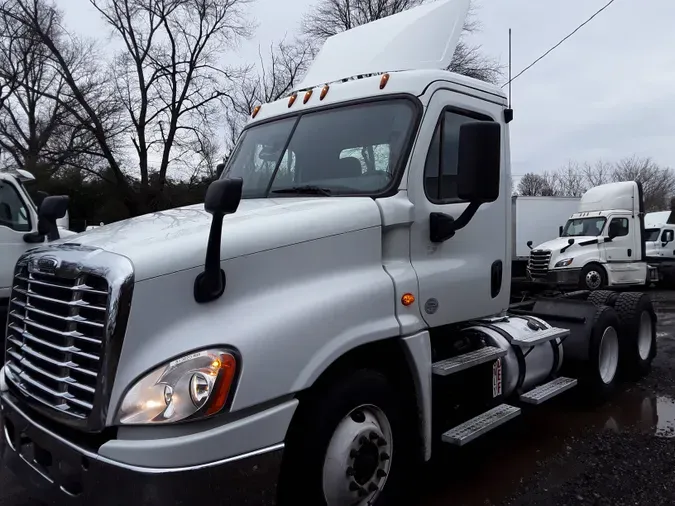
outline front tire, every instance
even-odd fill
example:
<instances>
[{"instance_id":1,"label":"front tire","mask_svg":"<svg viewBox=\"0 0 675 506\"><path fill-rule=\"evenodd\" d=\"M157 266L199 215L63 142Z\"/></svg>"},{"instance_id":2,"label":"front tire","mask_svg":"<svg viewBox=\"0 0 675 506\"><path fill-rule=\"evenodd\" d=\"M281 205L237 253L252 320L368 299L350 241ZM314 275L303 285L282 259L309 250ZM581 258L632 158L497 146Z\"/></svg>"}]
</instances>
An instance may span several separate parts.
<instances>
[{"instance_id":1,"label":"front tire","mask_svg":"<svg viewBox=\"0 0 675 506\"><path fill-rule=\"evenodd\" d=\"M592 263L587 265L582 269L579 281L579 288L585 290L599 290L607 286L607 275L605 269L599 264Z\"/></svg>"},{"instance_id":2,"label":"front tire","mask_svg":"<svg viewBox=\"0 0 675 506\"><path fill-rule=\"evenodd\" d=\"M366 505L383 506L394 504L400 499L406 479L407 466L412 462L414 433L406 435L406 426L399 397L385 375L377 371L362 369L341 378L313 395L301 404L288 436L279 485L279 505L311 504L319 506Z\"/></svg>"}]
</instances>

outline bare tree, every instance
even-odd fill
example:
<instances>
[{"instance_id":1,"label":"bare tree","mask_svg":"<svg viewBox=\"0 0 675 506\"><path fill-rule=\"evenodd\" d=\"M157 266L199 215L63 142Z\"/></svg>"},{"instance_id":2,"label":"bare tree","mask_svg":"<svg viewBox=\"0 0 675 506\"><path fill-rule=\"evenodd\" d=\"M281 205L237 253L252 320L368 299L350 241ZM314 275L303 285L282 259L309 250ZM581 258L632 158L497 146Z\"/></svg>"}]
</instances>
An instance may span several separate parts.
<instances>
[{"instance_id":1,"label":"bare tree","mask_svg":"<svg viewBox=\"0 0 675 506\"><path fill-rule=\"evenodd\" d=\"M523 175L518 184L516 194L523 196L550 196L556 194L553 186L546 176L546 175L531 173L527 173Z\"/></svg>"},{"instance_id":2,"label":"bare tree","mask_svg":"<svg viewBox=\"0 0 675 506\"><path fill-rule=\"evenodd\" d=\"M224 48L233 47L241 38L250 36L252 26L245 17L243 8L250 0L90 0L124 44L124 50L116 57L117 97L125 108L132 126L131 141L138 157L142 189L147 190L152 168L158 171L157 189L161 196L170 165L179 164L183 157L195 154L194 147L201 145L206 133L210 133L237 74L234 69L221 67L218 60ZM151 167L150 155L154 152L160 157L157 167Z\"/></svg>"},{"instance_id":3,"label":"bare tree","mask_svg":"<svg viewBox=\"0 0 675 506\"><path fill-rule=\"evenodd\" d=\"M302 24L302 33L311 40L318 43L333 35L381 18L404 11L421 4L427 0L319 0L318 4L304 17ZM486 81L496 83L501 76L503 69L499 62L483 54L480 46L469 44L464 36L480 31L480 26L475 16L475 6L472 5L469 15L464 25L463 37L457 47L449 68L451 71Z\"/></svg>"}]
</instances>

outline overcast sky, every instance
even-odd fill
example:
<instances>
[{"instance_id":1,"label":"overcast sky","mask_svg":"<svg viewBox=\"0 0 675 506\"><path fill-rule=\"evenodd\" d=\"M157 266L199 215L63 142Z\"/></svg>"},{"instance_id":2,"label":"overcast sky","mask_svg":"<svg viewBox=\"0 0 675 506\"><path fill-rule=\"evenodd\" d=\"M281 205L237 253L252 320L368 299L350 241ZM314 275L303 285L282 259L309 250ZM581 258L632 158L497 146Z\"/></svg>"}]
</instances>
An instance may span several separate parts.
<instances>
[{"instance_id":1,"label":"overcast sky","mask_svg":"<svg viewBox=\"0 0 675 506\"><path fill-rule=\"evenodd\" d=\"M553 170L571 160L583 161L612 160L635 154L653 157L660 164L675 167L675 59L674 0L616 0L611 6L543 60L513 83L513 106L516 114L511 129L513 175ZM505 65L508 60L508 28L513 28L513 67L514 75L590 16L609 0L477 0L477 13L483 31L474 37L486 53L498 57ZM255 38L242 46L235 58L252 61L257 58L258 45L265 46L295 32L303 13L315 0L256 0L251 7L251 14L259 22ZM87 0L57 0L58 5L66 10L66 24L72 29L93 37L101 37L107 30Z\"/></svg>"}]
</instances>

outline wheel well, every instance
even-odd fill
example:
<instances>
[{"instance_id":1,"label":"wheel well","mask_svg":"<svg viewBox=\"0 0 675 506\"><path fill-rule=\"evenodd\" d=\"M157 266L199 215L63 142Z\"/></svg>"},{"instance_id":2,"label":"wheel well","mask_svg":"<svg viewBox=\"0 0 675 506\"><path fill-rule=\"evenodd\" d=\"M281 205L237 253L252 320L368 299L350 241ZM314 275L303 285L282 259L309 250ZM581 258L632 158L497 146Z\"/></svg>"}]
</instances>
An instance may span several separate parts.
<instances>
[{"instance_id":1,"label":"wheel well","mask_svg":"<svg viewBox=\"0 0 675 506\"><path fill-rule=\"evenodd\" d=\"M402 411L404 415L414 413L415 417L407 416L414 434L418 435L420 448L422 447L422 438L417 428L419 408L417 407L415 389L411 368L406 358L401 341L397 337L366 344L350 350L335 361L322 373L310 387L300 392L296 396L300 402L289 427L289 431L293 430L297 421L304 416L304 412L311 406L313 399L320 395L329 385L352 372L362 369L371 369L384 374L402 400Z\"/></svg>"}]
</instances>

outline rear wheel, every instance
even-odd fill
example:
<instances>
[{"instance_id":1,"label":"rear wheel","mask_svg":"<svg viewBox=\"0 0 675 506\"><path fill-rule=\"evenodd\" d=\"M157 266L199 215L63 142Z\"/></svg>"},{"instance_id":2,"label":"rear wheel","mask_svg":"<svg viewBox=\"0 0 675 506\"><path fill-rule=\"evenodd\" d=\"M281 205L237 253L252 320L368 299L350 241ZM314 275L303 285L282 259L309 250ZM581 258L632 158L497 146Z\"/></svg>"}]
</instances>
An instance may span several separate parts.
<instances>
[{"instance_id":1,"label":"rear wheel","mask_svg":"<svg viewBox=\"0 0 675 506\"><path fill-rule=\"evenodd\" d=\"M650 297L646 294L638 292L628 292L619 295L614 306L617 312L620 323L620 333L622 352L621 360L623 369L630 375L636 378L642 377L650 371L652 362L656 354L657 349L656 336L656 317Z\"/></svg>"},{"instance_id":2,"label":"rear wheel","mask_svg":"<svg viewBox=\"0 0 675 506\"><path fill-rule=\"evenodd\" d=\"M411 463L413 434L405 434L405 422L396 393L385 376L379 372L371 370L359 370L341 379L300 405L298 415L288 436L279 489L279 503L283 505L311 504L321 506L382 506L395 504L404 488L407 466Z\"/></svg>"},{"instance_id":3,"label":"rear wheel","mask_svg":"<svg viewBox=\"0 0 675 506\"><path fill-rule=\"evenodd\" d=\"M587 300L593 303L596 307L603 306L607 306L614 307L614 304L618 296L617 292L606 290L595 290L589 294Z\"/></svg>"},{"instance_id":4,"label":"rear wheel","mask_svg":"<svg viewBox=\"0 0 675 506\"><path fill-rule=\"evenodd\" d=\"M618 381L618 375L620 356L620 341L618 332L619 322L616 312L610 307L606 306L597 307L594 319L589 344L589 361L585 366L585 370L581 380L584 386L584 391L590 394L595 399L604 401L614 390Z\"/></svg>"}]
</instances>

